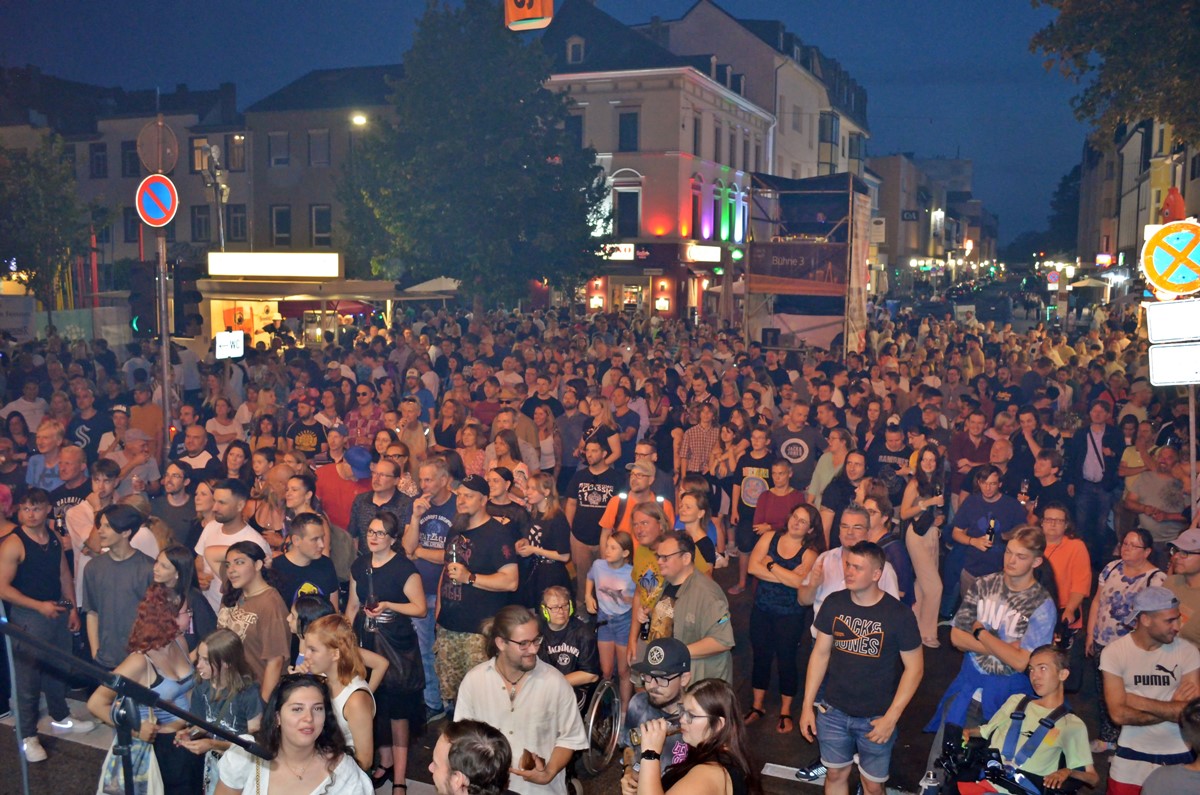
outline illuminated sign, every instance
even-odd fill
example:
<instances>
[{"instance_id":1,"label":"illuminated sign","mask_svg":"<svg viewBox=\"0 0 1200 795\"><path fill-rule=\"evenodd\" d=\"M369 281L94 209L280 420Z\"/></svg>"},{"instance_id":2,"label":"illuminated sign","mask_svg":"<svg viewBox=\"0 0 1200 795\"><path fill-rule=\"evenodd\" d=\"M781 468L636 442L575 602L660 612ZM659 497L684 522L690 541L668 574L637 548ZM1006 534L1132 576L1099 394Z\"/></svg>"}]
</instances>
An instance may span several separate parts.
<instances>
[{"instance_id":1,"label":"illuminated sign","mask_svg":"<svg viewBox=\"0 0 1200 795\"><path fill-rule=\"evenodd\" d=\"M1113 255L1108 253L1097 253L1095 260L1095 265L1103 267L1111 266L1113 263Z\"/></svg>"},{"instance_id":2,"label":"illuminated sign","mask_svg":"<svg viewBox=\"0 0 1200 795\"><path fill-rule=\"evenodd\" d=\"M223 332L216 332L215 338L214 355L215 359L241 358L244 354L244 335L241 331Z\"/></svg>"},{"instance_id":3,"label":"illuminated sign","mask_svg":"<svg viewBox=\"0 0 1200 795\"><path fill-rule=\"evenodd\" d=\"M717 246L694 243L689 243L685 245L684 260L692 262L710 262L715 263L721 261L721 248Z\"/></svg>"},{"instance_id":4,"label":"illuminated sign","mask_svg":"<svg viewBox=\"0 0 1200 795\"><path fill-rule=\"evenodd\" d=\"M279 253L239 252L233 253L211 252L208 256L208 273L211 278L228 277L270 279L338 279L342 277L341 259L338 253Z\"/></svg>"},{"instance_id":5,"label":"illuminated sign","mask_svg":"<svg viewBox=\"0 0 1200 795\"><path fill-rule=\"evenodd\" d=\"M619 243L606 245L601 248L601 256L606 259L612 261L633 261L635 252L635 244L631 243Z\"/></svg>"}]
</instances>

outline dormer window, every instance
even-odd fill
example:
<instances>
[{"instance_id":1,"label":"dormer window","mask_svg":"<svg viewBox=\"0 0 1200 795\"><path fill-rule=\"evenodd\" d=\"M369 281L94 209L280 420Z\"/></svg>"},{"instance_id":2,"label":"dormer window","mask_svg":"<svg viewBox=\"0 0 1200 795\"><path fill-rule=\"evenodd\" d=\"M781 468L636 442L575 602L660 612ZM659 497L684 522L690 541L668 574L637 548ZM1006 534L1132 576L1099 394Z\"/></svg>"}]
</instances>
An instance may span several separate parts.
<instances>
[{"instance_id":1,"label":"dormer window","mask_svg":"<svg viewBox=\"0 0 1200 795\"><path fill-rule=\"evenodd\" d=\"M585 55L585 42L583 38L578 36L573 36L567 40L566 47L567 62L570 64L578 64L583 62Z\"/></svg>"}]
</instances>

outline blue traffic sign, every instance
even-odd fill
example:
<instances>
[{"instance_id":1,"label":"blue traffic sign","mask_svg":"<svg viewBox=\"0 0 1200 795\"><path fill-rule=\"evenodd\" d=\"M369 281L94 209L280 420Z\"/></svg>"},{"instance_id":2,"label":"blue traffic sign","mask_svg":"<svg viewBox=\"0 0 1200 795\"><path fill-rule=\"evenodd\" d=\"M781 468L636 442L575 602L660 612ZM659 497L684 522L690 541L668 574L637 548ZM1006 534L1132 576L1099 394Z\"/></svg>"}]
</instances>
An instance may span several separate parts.
<instances>
[{"instance_id":1,"label":"blue traffic sign","mask_svg":"<svg viewBox=\"0 0 1200 795\"><path fill-rule=\"evenodd\" d=\"M172 221L178 209L178 195L175 187L169 178L160 174L152 174L144 179L138 186L135 203L139 215L143 222L152 227L162 228Z\"/></svg>"}]
</instances>

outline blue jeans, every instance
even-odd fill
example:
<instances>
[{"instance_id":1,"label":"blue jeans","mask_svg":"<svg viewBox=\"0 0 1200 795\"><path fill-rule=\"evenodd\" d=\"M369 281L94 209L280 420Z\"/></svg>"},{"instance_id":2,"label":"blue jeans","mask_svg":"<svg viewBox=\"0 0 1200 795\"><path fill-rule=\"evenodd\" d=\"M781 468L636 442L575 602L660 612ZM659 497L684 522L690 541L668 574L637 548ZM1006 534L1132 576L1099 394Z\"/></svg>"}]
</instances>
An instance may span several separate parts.
<instances>
[{"instance_id":1,"label":"blue jeans","mask_svg":"<svg viewBox=\"0 0 1200 795\"><path fill-rule=\"evenodd\" d=\"M427 708L434 711L440 711L443 707L440 691L440 685L436 671L433 647L435 638L437 594L426 594L426 603L429 607L425 618L413 618L412 622L416 632L425 676L424 702Z\"/></svg>"},{"instance_id":2,"label":"blue jeans","mask_svg":"<svg viewBox=\"0 0 1200 795\"><path fill-rule=\"evenodd\" d=\"M1113 505L1113 494L1098 483L1081 480L1075 490L1075 522L1077 530L1085 541L1089 551L1094 571L1098 571L1103 562L1108 559L1114 545L1112 534L1107 525L1108 517Z\"/></svg>"},{"instance_id":3,"label":"blue jeans","mask_svg":"<svg viewBox=\"0 0 1200 795\"><path fill-rule=\"evenodd\" d=\"M854 754L858 754L858 767L862 777L876 783L886 782L889 778L891 753L898 733L894 729L891 736L883 745L870 741L866 736L875 728L870 724L874 717L853 717L829 705L824 713L818 710L816 716L816 730L821 752L821 761L827 768L834 769L847 767L854 762Z\"/></svg>"}]
</instances>

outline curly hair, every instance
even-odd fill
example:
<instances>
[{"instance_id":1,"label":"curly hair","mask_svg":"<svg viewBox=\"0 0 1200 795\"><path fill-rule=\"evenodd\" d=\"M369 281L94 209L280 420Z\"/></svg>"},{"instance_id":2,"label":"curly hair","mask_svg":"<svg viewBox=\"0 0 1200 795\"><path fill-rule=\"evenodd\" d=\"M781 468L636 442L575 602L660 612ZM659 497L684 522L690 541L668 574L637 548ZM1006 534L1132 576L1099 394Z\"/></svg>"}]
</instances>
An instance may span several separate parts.
<instances>
[{"instance_id":1,"label":"curly hair","mask_svg":"<svg viewBox=\"0 0 1200 795\"><path fill-rule=\"evenodd\" d=\"M278 752L282 743L282 732L280 722L280 712L294 691L304 688L315 688L323 695L326 717L314 744L315 749L326 761L326 771L331 773L348 750L344 735L337 722L328 687L324 679L312 674L284 674L269 698L263 712L260 730L255 735L257 741L273 758Z\"/></svg>"},{"instance_id":2,"label":"curly hair","mask_svg":"<svg viewBox=\"0 0 1200 795\"><path fill-rule=\"evenodd\" d=\"M132 653L144 653L153 649L162 648L179 636L180 632L177 622L180 606L179 599L172 590L161 584L152 583L142 601L138 604L136 618L130 633L127 649Z\"/></svg>"}]
</instances>

